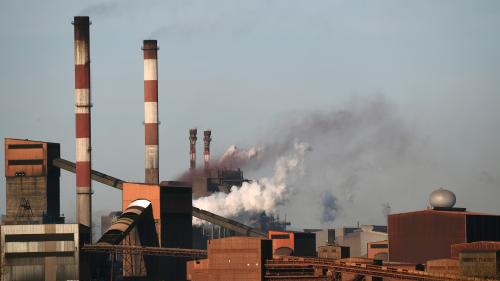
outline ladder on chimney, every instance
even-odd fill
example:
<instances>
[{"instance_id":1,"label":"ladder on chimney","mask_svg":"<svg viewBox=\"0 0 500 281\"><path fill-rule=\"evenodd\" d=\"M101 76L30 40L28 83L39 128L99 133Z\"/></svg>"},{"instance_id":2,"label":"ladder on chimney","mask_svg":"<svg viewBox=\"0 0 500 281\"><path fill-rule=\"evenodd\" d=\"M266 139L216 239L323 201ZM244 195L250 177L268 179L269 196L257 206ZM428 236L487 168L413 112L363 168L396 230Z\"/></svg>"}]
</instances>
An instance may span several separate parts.
<instances>
[{"instance_id":1,"label":"ladder on chimney","mask_svg":"<svg viewBox=\"0 0 500 281\"><path fill-rule=\"evenodd\" d=\"M24 223L24 218L27 218L27 222L31 222L33 215L32 209L30 204L29 200L23 197L21 200L16 216L16 224L17 222L18 224L19 220L23 220Z\"/></svg>"}]
</instances>

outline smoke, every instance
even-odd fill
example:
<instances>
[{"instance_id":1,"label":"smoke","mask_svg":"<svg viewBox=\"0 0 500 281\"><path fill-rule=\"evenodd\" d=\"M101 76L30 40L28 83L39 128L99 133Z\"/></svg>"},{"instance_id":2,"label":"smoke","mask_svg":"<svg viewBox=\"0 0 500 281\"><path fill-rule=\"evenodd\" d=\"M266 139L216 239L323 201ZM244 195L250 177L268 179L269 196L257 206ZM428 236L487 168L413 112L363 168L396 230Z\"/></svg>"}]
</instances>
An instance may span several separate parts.
<instances>
[{"instance_id":1,"label":"smoke","mask_svg":"<svg viewBox=\"0 0 500 281\"><path fill-rule=\"evenodd\" d=\"M240 149L232 146L220 157L215 166L237 168L243 168L246 178L260 178L277 165L275 160L294 153L297 138L315 149L309 151L307 159L302 166L302 176L286 180L287 184L297 187L292 189L280 190L281 182L276 180L276 175L270 180L262 179L253 183L246 184L240 189L233 188L234 195L216 194L201 201L206 209L222 215L238 216L238 212L262 210L269 211L276 207L291 217L305 217L311 222L331 223L341 216L352 216L353 211L361 208L360 200L370 195L372 208L378 208L388 199L377 197L383 189L393 186L395 176L387 177L384 173L406 167L414 168L420 157L420 140L415 134L413 129L398 113L395 107L382 96L378 95L370 98L353 98L340 108L323 111L296 113L283 119L287 121L276 124L265 135L264 141L249 149ZM266 198L257 199L268 187L270 190L269 195L277 196L272 200L271 208L261 207L270 199ZM282 194L286 194L287 200L282 200ZM259 207L255 207L255 201L260 201Z\"/></svg>"},{"instance_id":2,"label":"smoke","mask_svg":"<svg viewBox=\"0 0 500 281\"><path fill-rule=\"evenodd\" d=\"M382 209L382 213L384 217L385 218L389 217L388 216L391 212L391 207L389 203L387 202L388 203L384 203L381 205Z\"/></svg>"},{"instance_id":3,"label":"smoke","mask_svg":"<svg viewBox=\"0 0 500 281\"><path fill-rule=\"evenodd\" d=\"M337 203L337 198L332 194L328 192L324 192L324 193L322 201L322 209L323 207L321 221L323 223L329 223L334 221L336 217L338 210L339 207Z\"/></svg>"},{"instance_id":4,"label":"smoke","mask_svg":"<svg viewBox=\"0 0 500 281\"><path fill-rule=\"evenodd\" d=\"M293 150L290 154L280 157L276 160L272 177L264 177L257 181L249 182L244 182L241 187L233 186L229 193L218 192L206 197L199 198L193 202L194 206L217 214L226 217L242 219L263 212L269 215L276 213L277 207L284 204L292 193L295 187L292 183L303 175L303 165L305 156L307 152L311 151L310 146L304 142L295 141ZM232 153L225 155L237 155ZM195 224L200 222L195 220Z\"/></svg>"}]
</instances>

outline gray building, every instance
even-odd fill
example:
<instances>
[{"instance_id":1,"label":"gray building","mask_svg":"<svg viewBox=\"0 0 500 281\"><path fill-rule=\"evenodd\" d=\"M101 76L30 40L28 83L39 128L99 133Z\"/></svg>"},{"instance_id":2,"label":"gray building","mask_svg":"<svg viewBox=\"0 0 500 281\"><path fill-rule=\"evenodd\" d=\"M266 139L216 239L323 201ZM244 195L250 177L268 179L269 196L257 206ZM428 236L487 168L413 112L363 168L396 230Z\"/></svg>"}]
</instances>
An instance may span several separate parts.
<instances>
[{"instance_id":1,"label":"gray building","mask_svg":"<svg viewBox=\"0 0 500 281\"><path fill-rule=\"evenodd\" d=\"M89 235L89 231L86 227L76 224L39 224L35 225L2 225L0 231L0 241L1 253L0 257L1 265L1 281L48 280L75 280L82 279L82 273L80 269L80 253L81 241L86 241Z\"/></svg>"}]
</instances>

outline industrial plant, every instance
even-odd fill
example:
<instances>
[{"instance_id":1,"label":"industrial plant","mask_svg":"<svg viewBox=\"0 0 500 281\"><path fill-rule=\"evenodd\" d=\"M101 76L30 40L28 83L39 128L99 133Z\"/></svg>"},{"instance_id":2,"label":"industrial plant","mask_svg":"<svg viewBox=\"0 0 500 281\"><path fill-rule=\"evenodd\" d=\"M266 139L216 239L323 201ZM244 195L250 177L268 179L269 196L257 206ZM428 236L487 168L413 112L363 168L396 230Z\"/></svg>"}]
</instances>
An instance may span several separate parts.
<instances>
[{"instance_id":1,"label":"industrial plant","mask_svg":"<svg viewBox=\"0 0 500 281\"><path fill-rule=\"evenodd\" d=\"M158 99L158 45L156 40L144 40L142 45L144 74L144 182L131 182L92 169L90 19L85 16L76 16L73 21L74 38L75 103L66 105L74 107L76 154L74 161L65 159L61 152L62 144L39 140L5 138L6 213L2 218L0 229L0 281L51 280L173 280L178 281L225 280L267 281L296 280L418 280L422 281L475 280L500 280L500 215L478 213L457 207L455 193L439 188L430 195L428 205L422 201L423 210L388 215L386 225L358 225L324 229L290 229L292 218L284 219L261 212L243 223L234 217L227 217L193 206L193 200L217 193L229 193L234 188L253 181L246 178L241 167L218 165L211 158L210 144L217 131L203 130L203 165L197 166L198 128L186 128L186 140L189 144L189 166L181 177L169 180L161 177L159 163L160 151L158 111L162 109ZM121 209L102 217L101 230L92 228L92 181L96 181L121 192ZM76 174L76 223L66 223L60 209L60 171Z\"/></svg>"}]
</instances>

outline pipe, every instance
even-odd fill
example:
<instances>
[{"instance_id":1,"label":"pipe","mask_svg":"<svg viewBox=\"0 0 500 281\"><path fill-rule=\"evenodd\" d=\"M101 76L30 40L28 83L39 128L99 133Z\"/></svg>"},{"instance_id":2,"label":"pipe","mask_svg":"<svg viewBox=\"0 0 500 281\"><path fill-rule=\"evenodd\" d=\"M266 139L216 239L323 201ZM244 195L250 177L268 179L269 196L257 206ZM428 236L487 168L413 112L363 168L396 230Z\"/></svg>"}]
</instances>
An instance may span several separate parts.
<instances>
[{"instance_id":1,"label":"pipe","mask_svg":"<svg viewBox=\"0 0 500 281\"><path fill-rule=\"evenodd\" d=\"M76 16L73 21L74 29L75 74L75 97L76 101L75 105L76 125L76 180L77 202L77 217L78 223L86 226L91 229L92 225L91 210L91 134L91 118L90 109L91 105L90 76L90 44L89 31L90 21L88 16Z\"/></svg>"},{"instance_id":2,"label":"pipe","mask_svg":"<svg viewBox=\"0 0 500 281\"><path fill-rule=\"evenodd\" d=\"M189 130L189 134L190 134L189 138L190 146L190 170L192 170L196 169L196 149L197 133L197 129L195 128Z\"/></svg>"},{"instance_id":3,"label":"pipe","mask_svg":"<svg viewBox=\"0 0 500 281\"><path fill-rule=\"evenodd\" d=\"M210 155L210 143L212 139L211 136L211 132L210 130L206 130L205 132L204 130L204 165L205 171L208 171L209 169Z\"/></svg>"},{"instance_id":4,"label":"pipe","mask_svg":"<svg viewBox=\"0 0 500 281\"><path fill-rule=\"evenodd\" d=\"M144 64L144 90L145 126L145 183L158 184L159 182L159 163L158 118L158 91L157 58L157 53L158 49L156 40L143 40Z\"/></svg>"}]
</instances>

